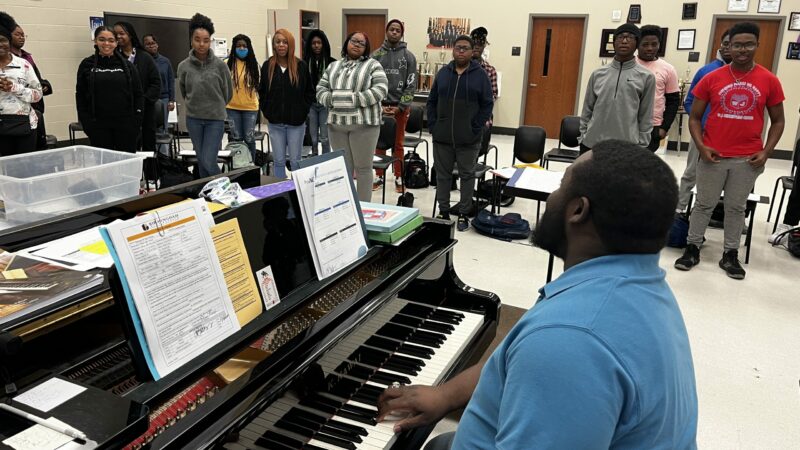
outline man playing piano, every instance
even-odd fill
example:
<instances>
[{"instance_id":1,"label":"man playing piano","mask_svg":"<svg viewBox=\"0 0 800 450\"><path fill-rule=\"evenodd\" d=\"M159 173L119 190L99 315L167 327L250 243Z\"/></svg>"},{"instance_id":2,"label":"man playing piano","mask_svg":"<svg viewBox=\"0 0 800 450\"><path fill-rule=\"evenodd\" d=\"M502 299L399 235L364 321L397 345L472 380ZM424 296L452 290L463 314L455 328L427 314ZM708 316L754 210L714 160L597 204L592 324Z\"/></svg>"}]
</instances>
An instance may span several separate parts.
<instances>
[{"instance_id":1,"label":"man playing piano","mask_svg":"<svg viewBox=\"0 0 800 450\"><path fill-rule=\"evenodd\" d=\"M473 366L439 387L407 386L386 389L379 400L379 421L403 416L394 426L395 433L435 422L450 412L466 406L457 431L438 436L425 449L503 448L602 449L696 449L697 401L692 358L686 329L677 303L657 263L673 218L677 197L676 178L668 166L656 156L622 140L599 143L567 169L560 188L549 197L546 210L535 232L535 244L564 260L564 274L541 289L538 300L509 333L483 366Z\"/></svg>"}]
</instances>

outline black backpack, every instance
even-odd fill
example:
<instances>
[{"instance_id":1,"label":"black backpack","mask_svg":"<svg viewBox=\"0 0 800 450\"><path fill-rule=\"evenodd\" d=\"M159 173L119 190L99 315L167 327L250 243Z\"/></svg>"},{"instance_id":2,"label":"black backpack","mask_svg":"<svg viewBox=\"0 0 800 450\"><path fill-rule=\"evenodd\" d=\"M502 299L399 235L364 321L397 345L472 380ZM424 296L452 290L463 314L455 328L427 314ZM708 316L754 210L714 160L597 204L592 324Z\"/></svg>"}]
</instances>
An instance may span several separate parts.
<instances>
[{"instance_id":1,"label":"black backpack","mask_svg":"<svg viewBox=\"0 0 800 450\"><path fill-rule=\"evenodd\" d=\"M509 241L513 239L525 239L529 237L531 230L528 221L524 219L517 213L508 213L502 216L492 214L485 209L478 212L476 216L472 221L472 225L479 233L502 240Z\"/></svg>"},{"instance_id":2,"label":"black backpack","mask_svg":"<svg viewBox=\"0 0 800 450\"><path fill-rule=\"evenodd\" d=\"M426 162L415 152L412 152L404 155L403 178L404 184L406 188L414 189L425 188L429 186L428 179L428 170Z\"/></svg>"}]
</instances>

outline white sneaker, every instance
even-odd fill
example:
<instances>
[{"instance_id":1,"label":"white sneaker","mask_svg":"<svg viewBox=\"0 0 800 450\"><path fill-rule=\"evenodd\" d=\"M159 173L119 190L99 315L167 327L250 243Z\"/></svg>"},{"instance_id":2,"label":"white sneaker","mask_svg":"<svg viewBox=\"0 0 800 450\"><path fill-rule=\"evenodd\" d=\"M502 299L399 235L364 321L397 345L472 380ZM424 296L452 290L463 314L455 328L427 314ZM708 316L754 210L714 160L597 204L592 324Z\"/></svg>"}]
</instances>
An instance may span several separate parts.
<instances>
[{"instance_id":1,"label":"white sneaker","mask_svg":"<svg viewBox=\"0 0 800 450\"><path fill-rule=\"evenodd\" d=\"M780 223L777 227L775 232L768 239L768 243L775 245L785 244L789 235L783 235L779 240L779 236L788 230L794 228L793 226L782 223Z\"/></svg>"}]
</instances>

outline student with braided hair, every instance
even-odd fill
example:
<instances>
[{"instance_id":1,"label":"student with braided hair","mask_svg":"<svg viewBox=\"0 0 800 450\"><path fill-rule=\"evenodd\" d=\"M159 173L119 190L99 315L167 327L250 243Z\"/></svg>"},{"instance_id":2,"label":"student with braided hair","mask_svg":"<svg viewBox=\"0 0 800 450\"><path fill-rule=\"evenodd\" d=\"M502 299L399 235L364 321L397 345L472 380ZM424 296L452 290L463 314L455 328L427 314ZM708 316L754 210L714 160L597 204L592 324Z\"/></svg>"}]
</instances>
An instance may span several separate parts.
<instances>
[{"instance_id":1,"label":"student with braided hair","mask_svg":"<svg viewBox=\"0 0 800 450\"><path fill-rule=\"evenodd\" d=\"M226 107L228 119L232 122L231 133L234 139L245 141L254 159L256 149L255 138L255 126L258 118L259 110L258 93L260 70L250 38L243 34L238 34L232 39L233 45L226 63L232 75L233 89L233 95Z\"/></svg>"},{"instance_id":2,"label":"student with braided hair","mask_svg":"<svg viewBox=\"0 0 800 450\"><path fill-rule=\"evenodd\" d=\"M111 28L102 26L95 29L95 53L81 61L77 72L76 95L76 103L78 118L90 140L92 146L135 153L144 106L144 98L137 69L122 54L116 51L117 41Z\"/></svg>"}]
</instances>

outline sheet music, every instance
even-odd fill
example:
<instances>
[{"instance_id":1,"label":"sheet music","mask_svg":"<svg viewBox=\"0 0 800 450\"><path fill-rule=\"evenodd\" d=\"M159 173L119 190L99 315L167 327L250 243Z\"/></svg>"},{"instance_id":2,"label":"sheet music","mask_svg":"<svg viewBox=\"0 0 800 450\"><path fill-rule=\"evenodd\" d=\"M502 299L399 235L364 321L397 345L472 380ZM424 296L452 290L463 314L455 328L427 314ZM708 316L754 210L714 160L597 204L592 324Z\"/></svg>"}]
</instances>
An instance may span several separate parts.
<instances>
[{"instance_id":1,"label":"sheet music","mask_svg":"<svg viewBox=\"0 0 800 450\"><path fill-rule=\"evenodd\" d=\"M367 244L354 196L344 158L340 156L309 167L298 169L293 174L297 187L298 197L304 217L304 225L309 238L318 278L322 280L355 261L367 252Z\"/></svg>"},{"instance_id":2,"label":"sheet music","mask_svg":"<svg viewBox=\"0 0 800 450\"><path fill-rule=\"evenodd\" d=\"M170 373L240 329L236 314L230 297L208 225L210 213L204 200L184 202L126 221L115 222L102 229L117 260L129 304L138 315L139 323L136 330L143 334L146 342L145 353L150 358L148 362L155 379Z\"/></svg>"},{"instance_id":3,"label":"sheet music","mask_svg":"<svg viewBox=\"0 0 800 450\"><path fill-rule=\"evenodd\" d=\"M547 193L549 194L557 190L561 183L564 173L562 172L556 172L540 169L533 169L527 168L525 169L517 169L518 171L511 180L508 185L515 188Z\"/></svg>"}]
</instances>

